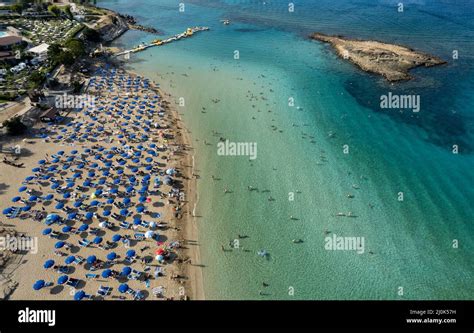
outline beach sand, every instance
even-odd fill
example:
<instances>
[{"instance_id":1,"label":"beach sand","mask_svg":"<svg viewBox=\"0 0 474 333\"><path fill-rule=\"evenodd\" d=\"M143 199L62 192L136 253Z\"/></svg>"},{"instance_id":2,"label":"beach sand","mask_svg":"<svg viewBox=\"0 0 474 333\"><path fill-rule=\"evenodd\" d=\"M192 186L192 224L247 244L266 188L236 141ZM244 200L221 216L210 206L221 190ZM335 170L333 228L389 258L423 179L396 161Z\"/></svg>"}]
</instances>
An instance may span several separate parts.
<instances>
[{"instance_id":1,"label":"beach sand","mask_svg":"<svg viewBox=\"0 0 474 333\"><path fill-rule=\"evenodd\" d=\"M166 121L170 126L169 134L174 134L174 139L167 146L172 147L185 146L184 152L171 155L169 151L159 154L160 159L170 158L165 168L175 168L182 172L185 198L182 202L182 219L175 218L171 205L166 205L157 209L161 216L160 220L167 223L169 228L165 231L159 230L160 237L164 237L168 241L178 240L183 248L175 250L181 262L175 261L162 265L165 275L157 278L151 277L149 288L141 281L127 281L131 289L143 291L146 300L161 299L204 299L196 221L192 214L194 202L196 181L192 174L192 152L189 137L169 95L159 92L164 101L170 101ZM44 261L52 259L58 264L63 264L64 258L53 254L54 245L58 240L42 235L42 231L46 228L45 224L34 221L30 218L24 219L16 218L8 220L3 214L0 219L4 228L38 239L38 252L18 254L9 266L2 268L2 281L17 286L8 299L17 300L72 300L76 290L83 290L89 295L95 295L100 285L113 287L112 294L105 299L132 299L131 294L118 294L117 289L122 281L112 278L105 279L100 276L101 270L91 272L99 275L98 279L86 279L84 274L89 273L82 265L73 265L69 276L82 280L77 288L56 284L59 273L43 268ZM10 200L14 197L22 194L17 192L23 179L32 174L32 168L37 167L39 160L63 150L66 156L76 149L80 152L94 144L89 142L68 144L60 140L47 140L31 136L12 138L7 142L2 138L3 147L19 145L22 152L20 158L15 162L24 164L23 169L0 163L0 192L2 209L14 205ZM110 268L120 271L126 248L120 245L113 249L105 251L96 247L77 247L77 243L81 236L69 233L65 241L74 245L74 252L85 258L90 255L94 255L103 260L108 252L115 251L119 256L118 263ZM140 257L149 256L154 257L154 252L157 248L156 242L146 239L133 247ZM54 282L53 286L37 291L32 290L32 285L39 279L49 282ZM164 287L163 298L156 298L151 291L160 286ZM104 136L98 143L107 149L119 143L109 143ZM70 116L74 117L73 121L85 121L84 114L71 112ZM137 261L131 267L143 272L144 267ZM151 273L159 263L154 259L149 265ZM42 187L42 195L49 193L57 195L47 187ZM44 208L49 212L54 212L54 201ZM32 209L41 209L42 203L37 203ZM139 249L146 245L150 248L141 253ZM90 224L95 226L98 221L95 216ZM122 229L112 233L125 233ZM36 129L45 125L37 124ZM170 279L177 275L182 278ZM158 91L155 86L149 89ZM57 129L66 127L60 124ZM151 134L155 140L158 137ZM87 235L89 239L95 236ZM105 233L110 236L108 229ZM157 201L153 195L153 202ZM161 188L163 193L168 192Z\"/></svg>"}]
</instances>

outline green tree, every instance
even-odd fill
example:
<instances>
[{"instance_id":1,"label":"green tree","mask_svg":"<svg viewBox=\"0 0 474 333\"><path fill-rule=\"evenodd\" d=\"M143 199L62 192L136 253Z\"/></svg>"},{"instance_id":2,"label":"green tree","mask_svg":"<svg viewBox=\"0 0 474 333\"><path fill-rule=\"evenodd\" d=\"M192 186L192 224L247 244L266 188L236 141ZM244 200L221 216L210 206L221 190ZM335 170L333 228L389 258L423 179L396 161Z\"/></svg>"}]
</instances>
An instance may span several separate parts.
<instances>
[{"instance_id":1,"label":"green tree","mask_svg":"<svg viewBox=\"0 0 474 333\"><path fill-rule=\"evenodd\" d=\"M65 43L65 47L71 52L74 57L79 57L85 54L85 47L83 41L78 39L70 39Z\"/></svg>"},{"instance_id":2,"label":"green tree","mask_svg":"<svg viewBox=\"0 0 474 333\"><path fill-rule=\"evenodd\" d=\"M58 17L60 15L61 11L59 7L55 5L52 5L48 6L48 11L52 13L54 16Z\"/></svg>"},{"instance_id":3,"label":"green tree","mask_svg":"<svg viewBox=\"0 0 474 333\"><path fill-rule=\"evenodd\" d=\"M21 3L17 3L10 6L11 10L20 14L21 14L24 8L24 7Z\"/></svg>"},{"instance_id":4,"label":"green tree","mask_svg":"<svg viewBox=\"0 0 474 333\"><path fill-rule=\"evenodd\" d=\"M30 87L33 89L41 85L42 83L45 79L45 74L39 71L36 71L32 73L29 78Z\"/></svg>"},{"instance_id":5,"label":"green tree","mask_svg":"<svg viewBox=\"0 0 474 333\"><path fill-rule=\"evenodd\" d=\"M3 126L7 129L7 133L10 135L20 135L25 133L27 129L27 126L22 123L19 117L15 117L15 118L10 119L3 122Z\"/></svg>"},{"instance_id":6,"label":"green tree","mask_svg":"<svg viewBox=\"0 0 474 333\"><path fill-rule=\"evenodd\" d=\"M100 33L96 30L86 27L83 31L83 35L86 40L92 42L99 42L101 41L101 37Z\"/></svg>"},{"instance_id":7,"label":"green tree","mask_svg":"<svg viewBox=\"0 0 474 333\"><path fill-rule=\"evenodd\" d=\"M72 14L70 5L68 5L64 7L64 11L67 16L69 19L73 19L73 14Z\"/></svg>"}]
</instances>

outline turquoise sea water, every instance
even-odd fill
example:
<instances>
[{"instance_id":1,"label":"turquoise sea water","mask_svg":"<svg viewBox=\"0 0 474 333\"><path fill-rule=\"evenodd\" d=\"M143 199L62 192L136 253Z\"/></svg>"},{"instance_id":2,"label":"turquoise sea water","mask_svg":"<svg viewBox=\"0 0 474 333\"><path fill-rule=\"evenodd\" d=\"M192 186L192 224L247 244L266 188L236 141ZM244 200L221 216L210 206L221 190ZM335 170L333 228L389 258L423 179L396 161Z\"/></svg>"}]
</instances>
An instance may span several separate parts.
<instances>
[{"instance_id":1,"label":"turquoise sea water","mask_svg":"<svg viewBox=\"0 0 474 333\"><path fill-rule=\"evenodd\" d=\"M185 1L185 12L180 14L176 1L126 0L103 0L99 5L136 16L140 24L153 26L163 31L165 37L184 31L189 26L209 26L211 30L181 41L133 55L130 61L131 68L163 84L165 90L186 101L180 109L196 147L196 171L199 175L197 209L206 299L474 299L474 293L474 209L473 141L474 77L474 3L466 1L407 1L403 13L397 13L397 1L297 1L294 13L289 13L286 1ZM308 40L306 36L313 31L400 43L441 57L449 63L440 67L414 70L415 80L391 85L379 77L364 73L337 58L328 46ZM421 112L379 109L380 96L389 92L420 95ZM358 254L353 251L328 251L324 249L325 230L337 235L365 237L365 254ZM216 145L221 136L235 142L257 142L257 158L251 161L246 157L218 156ZM157 38L147 33L129 31L115 43L126 48ZM239 241L240 249L222 252L221 247L240 235L249 236ZM338 212L351 212L358 217L335 217ZM265 248L270 255L266 260L255 253ZM459 145L459 154L452 154L452 145ZM230 26L219 23L223 18L232 20ZM458 51L459 59L452 60L453 49ZM288 106L289 97L294 98L295 106ZM234 50L239 50L240 59L234 59ZM458 240L459 248L452 248L453 240ZM404 200L398 201L398 192L403 192ZM302 239L304 243L294 244L292 239ZM344 154L344 145L349 146L349 154ZM256 187L259 191L248 191L248 186Z\"/></svg>"}]
</instances>

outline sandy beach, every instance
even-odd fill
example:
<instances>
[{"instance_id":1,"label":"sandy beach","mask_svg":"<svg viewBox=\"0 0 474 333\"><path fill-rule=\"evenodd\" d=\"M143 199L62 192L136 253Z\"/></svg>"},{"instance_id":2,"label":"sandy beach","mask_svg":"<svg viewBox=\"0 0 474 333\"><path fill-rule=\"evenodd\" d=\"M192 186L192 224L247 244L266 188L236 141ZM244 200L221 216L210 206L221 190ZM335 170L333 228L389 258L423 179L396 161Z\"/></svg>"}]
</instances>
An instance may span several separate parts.
<instances>
[{"instance_id":1,"label":"sandy beach","mask_svg":"<svg viewBox=\"0 0 474 333\"><path fill-rule=\"evenodd\" d=\"M196 220L192 215L194 202L196 181L192 174L193 154L188 133L175 108L175 101L141 76L110 67L92 78L85 93L95 96L95 106L87 110L69 112L68 119L56 125L36 124L33 134L26 137L10 138L9 142L2 141L3 147L20 145L21 153L15 163L22 163L23 167L15 167L4 163L0 165L0 194L2 198L2 208L30 206L26 212L22 210L12 218L2 215L2 231L13 232L38 239L38 251L18 253L2 270L2 297L19 300L35 299L42 300L102 299L204 299ZM134 187L128 194L122 188L147 183L159 175L160 179L138 196ZM70 256L84 258L82 263L65 264ZM32 286L42 280L47 284L35 291ZM98 292L101 286L112 288L103 295ZM47 226L44 221L58 217L58 221ZM144 163L145 152L154 152ZM92 241L87 246L79 245L82 240ZM144 208L135 215L135 209L142 204ZM131 224L125 228L117 227L123 222ZM78 184L85 181L92 183L90 187ZM84 206L72 207L79 200ZM107 176L95 174L94 168ZM21 185L29 188L19 193ZM130 107L127 113L118 111ZM167 185L162 181L171 178ZM69 219L72 212L78 215ZM111 236L122 239L116 242ZM69 137L75 133L82 136Z\"/></svg>"}]
</instances>

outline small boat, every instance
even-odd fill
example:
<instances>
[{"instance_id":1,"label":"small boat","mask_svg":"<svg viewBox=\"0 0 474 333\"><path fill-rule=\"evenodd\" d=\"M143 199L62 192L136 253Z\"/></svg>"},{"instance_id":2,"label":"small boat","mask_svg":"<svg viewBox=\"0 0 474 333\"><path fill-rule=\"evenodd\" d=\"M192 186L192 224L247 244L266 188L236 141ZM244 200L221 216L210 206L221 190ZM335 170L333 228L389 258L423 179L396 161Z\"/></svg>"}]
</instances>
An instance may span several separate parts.
<instances>
[{"instance_id":1,"label":"small boat","mask_svg":"<svg viewBox=\"0 0 474 333\"><path fill-rule=\"evenodd\" d=\"M225 25L229 25L230 24L230 20L226 19L224 19L220 21Z\"/></svg>"},{"instance_id":2,"label":"small boat","mask_svg":"<svg viewBox=\"0 0 474 333\"><path fill-rule=\"evenodd\" d=\"M262 257L266 257L268 256L268 252L266 250L262 249L263 250L259 250L257 253L258 255Z\"/></svg>"}]
</instances>

